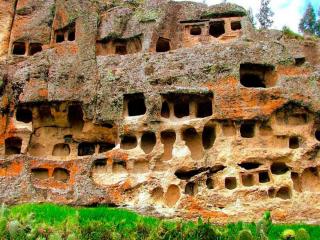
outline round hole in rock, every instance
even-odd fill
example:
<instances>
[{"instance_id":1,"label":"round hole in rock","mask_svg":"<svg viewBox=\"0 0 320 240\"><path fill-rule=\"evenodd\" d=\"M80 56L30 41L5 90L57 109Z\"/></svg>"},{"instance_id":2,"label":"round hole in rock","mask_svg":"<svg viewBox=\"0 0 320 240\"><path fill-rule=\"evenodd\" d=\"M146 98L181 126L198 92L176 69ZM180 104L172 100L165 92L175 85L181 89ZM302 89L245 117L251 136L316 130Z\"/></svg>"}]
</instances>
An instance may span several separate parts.
<instances>
[{"instance_id":1,"label":"round hole in rock","mask_svg":"<svg viewBox=\"0 0 320 240\"><path fill-rule=\"evenodd\" d=\"M237 186L237 181L235 177L229 177L225 178L225 188L230 189L228 190L232 190L236 188Z\"/></svg>"},{"instance_id":2,"label":"round hole in rock","mask_svg":"<svg viewBox=\"0 0 320 240\"><path fill-rule=\"evenodd\" d=\"M16 120L19 121L26 123L30 123L32 120L32 113L30 109L18 107L17 111L16 112Z\"/></svg>"},{"instance_id":3,"label":"round hole in rock","mask_svg":"<svg viewBox=\"0 0 320 240\"><path fill-rule=\"evenodd\" d=\"M216 138L215 129L213 126L205 126L202 135L202 142L204 149L210 149L213 145L215 141Z\"/></svg>"},{"instance_id":4,"label":"round hole in rock","mask_svg":"<svg viewBox=\"0 0 320 240\"><path fill-rule=\"evenodd\" d=\"M68 170L63 168L55 168L53 172L53 177L56 181L67 182L69 180L70 174Z\"/></svg>"},{"instance_id":5,"label":"round hole in rock","mask_svg":"<svg viewBox=\"0 0 320 240\"><path fill-rule=\"evenodd\" d=\"M194 196L197 192L197 185L193 182L188 182L185 187L185 194L192 196Z\"/></svg>"},{"instance_id":6,"label":"round hole in rock","mask_svg":"<svg viewBox=\"0 0 320 240\"><path fill-rule=\"evenodd\" d=\"M206 185L208 189L214 189L214 180L212 178L208 178L206 181Z\"/></svg>"},{"instance_id":7,"label":"round hole in rock","mask_svg":"<svg viewBox=\"0 0 320 240\"><path fill-rule=\"evenodd\" d=\"M165 202L168 207L173 207L177 202L180 198L180 190L178 186L173 184L168 187L167 191L164 196Z\"/></svg>"},{"instance_id":8,"label":"round hole in rock","mask_svg":"<svg viewBox=\"0 0 320 240\"><path fill-rule=\"evenodd\" d=\"M280 198L286 200L286 199L290 199L292 194L291 191L292 190L288 187L282 187L277 191L276 196L278 198Z\"/></svg>"},{"instance_id":9,"label":"round hole in rock","mask_svg":"<svg viewBox=\"0 0 320 240\"><path fill-rule=\"evenodd\" d=\"M123 136L121 140L120 147L122 149L129 150L135 148L137 145L137 138L134 136L128 135L124 135L126 136Z\"/></svg>"},{"instance_id":10,"label":"round hole in rock","mask_svg":"<svg viewBox=\"0 0 320 240\"><path fill-rule=\"evenodd\" d=\"M284 163L280 162L276 163L273 163L271 166L271 170L272 174L279 175L284 174L289 171L289 167Z\"/></svg>"},{"instance_id":11,"label":"round hole in rock","mask_svg":"<svg viewBox=\"0 0 320 240\"><path fill-rule=\"evenodd\" d=\"M151 132L146 132L142 135L141 140L141 147L143 151L147 154L151 152L156 144L156 137L155 133Z\"/></svg>"},{"instance_id":12,"label":"round hole in rock","mask_svg":"<svg viewBox=\"0 0 320 240\"><path fill-rule=\"evenodd\" d=\"M163 200L164 191L163 191L162 187L157 187L151 191L151 196L154 202L159 202Z\"/></svg>"},{"instance_id":13,"label":"round hole in rock","mask_svg":"<svg viewBox=\"0 0 320 240\"><path fill-rule=\"evenodd\" d=\"M201 27L197 26L193 26L192 28L191 26L190 33L192 35L201 35L202 31Z\"/></svg>"},{"instance_id":14,"label":"round hole in rock","mask_svg":"<svg viewBox=\"0 0 320 240\"><path fill-rule=\"evenodd\" d=\"M183 139L185 142L191 153L192 160L193 159L201 159L203 155L203 151L201 138L200 137L196 130L193 128L189 128L184 130L182 135Z\"/></svg>"},{"instance_id":15,"label":"round hole in rock","mask_svg":"<svg viewBox=\"0 0 320 240\"><path fill-rule=\"evenodd\" d=\"M61 143L54 145L54 146L52 154L54 156L69 156L70 152L70 148L68 144Z\"/></svg>"},{"instance_id":16,"label":"round hole in rock","mask_svg":"<svg viewBox=\"0 0 320 240\"><path fill-rule=\"evenodd\" d=\"M176 133L173 131L167 130L169 131L165 131L161 132L161 142L164 146L164 152L162 156L162 160L164 161L169 160L172 158L172 154L173 146L176 140Z\"/></svg>"}]
</instances>

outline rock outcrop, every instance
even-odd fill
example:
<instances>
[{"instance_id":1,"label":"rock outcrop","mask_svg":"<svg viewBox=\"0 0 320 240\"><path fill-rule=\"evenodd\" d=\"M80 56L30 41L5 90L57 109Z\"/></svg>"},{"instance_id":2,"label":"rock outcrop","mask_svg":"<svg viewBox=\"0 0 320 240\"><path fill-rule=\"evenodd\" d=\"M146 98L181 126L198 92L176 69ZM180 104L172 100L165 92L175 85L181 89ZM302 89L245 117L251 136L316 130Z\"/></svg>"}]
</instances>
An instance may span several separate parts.
<instances>
[{"instance_id":1,"label":"rock outcrop","mask_svg":"<svg viewBox=\"0 0 320 240\"><path fill-rule=\"evenodd\" d=\"M259 218L265 210L271 210L275 221L286 222L303 221L311 223L320 223L320 47L319 41L313 39L299 40L286 38L279 30L258 31L253 28L243 8L232 4L220 4L209 7L198 3L158 0L132 1L46 0L0 0L0 201L9 204L28 202L52 202L76 205L108 204L132 209L146 214L173 217L195 218L201 216L221 223L240 220L250 221Z\"/></svg>"}]
</instances>

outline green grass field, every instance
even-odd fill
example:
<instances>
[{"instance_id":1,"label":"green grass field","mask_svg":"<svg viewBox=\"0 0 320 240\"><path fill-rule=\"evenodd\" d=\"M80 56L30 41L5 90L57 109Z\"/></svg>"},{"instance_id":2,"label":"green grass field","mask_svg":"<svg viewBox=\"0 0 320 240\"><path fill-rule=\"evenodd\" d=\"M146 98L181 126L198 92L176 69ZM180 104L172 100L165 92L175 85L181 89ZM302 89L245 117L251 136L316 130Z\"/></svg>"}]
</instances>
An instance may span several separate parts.
<instances>
[{"instance_id":1,"label":"green grass field","mask_svg":"<svg viewBox=\"0 0 320 240\"><path fill-rule=\"evenodd\" d=\"M257 223L232 223L225 226L216 226L203 221L199 218L198 222L184 221L162 220L157 218L142 216L130 211L121 209L100 206L91 208L63 206L51 204L24 204L8 208L2 207L0 221L0 239L19 239L56 240L65 239L69 240L78 239L119 239L123 240L140 239L161 239L165 240L182 239L194 240L201 239L216 240L231 239L239 240L254 239L269 239L273 240L284 239L306 240L310 239L315 240L320 240L320 226L315 226L303 224L287 225L272 224L270 220L263 219ZM294 230L297 233L302 227L308 232L309 236L289 236L281 236L283 232L288 229ZM251 233L250 236L239 236L240 232L246 231L247 228ZM259 229L263 229L267 238L262 238Z\"/></svg>"}]
</instances>

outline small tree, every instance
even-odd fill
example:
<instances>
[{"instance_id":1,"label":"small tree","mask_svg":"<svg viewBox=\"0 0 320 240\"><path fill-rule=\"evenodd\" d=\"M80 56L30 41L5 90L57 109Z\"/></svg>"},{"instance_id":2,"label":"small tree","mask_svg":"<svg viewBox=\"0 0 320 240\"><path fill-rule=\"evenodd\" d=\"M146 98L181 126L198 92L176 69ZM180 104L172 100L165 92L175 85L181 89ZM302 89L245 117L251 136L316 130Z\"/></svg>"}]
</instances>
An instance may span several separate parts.
<instances>
[{"instance_id":1,"label":"small tree","mask_svg":"<svg viewBox=\"0 0 320 240\"><path fill-rule=\"evenodd\" d=\"M320 37L320 8L319 6L318 15L318 20L316 24L315 31L316 35Z\"/></svg>"},{"instance_id":2,"label":"small tree","mask_svg":"<svg viewBox=\"0 0 320 240\"><path fill-rule=\"evenodd\" d=\"M309 3L305 12L304 15L300 21L299 28L299 30L303 33L315 34L316 28L316 16L315 11L311 3Z\"/></svg>"},{"instance_id":3,"label":"small tree","mask_svg":"<svg viewBox=\"0 0 320 240\"><path fill-rule=\"evenodd\" d=\"M261 29L267 29L272 26L273 22L273 21L272 17L274 16L274 12L272 11L270 5L269 7L270 1L271 0L261 0L261 4L260 7L259 12L256 17L257 17Z\"/></svg>"},{"instance_id":4,"label":"small tree","mask_svg":"<svg viewBox=\"0 0 320 240\"><path fill-rule=\"evenodd\" d=\"M249 20L252 24L255 28L255 26L256 24L252 9L251 6L247 11L247 15Z\"/></svg>"}]
</instances>

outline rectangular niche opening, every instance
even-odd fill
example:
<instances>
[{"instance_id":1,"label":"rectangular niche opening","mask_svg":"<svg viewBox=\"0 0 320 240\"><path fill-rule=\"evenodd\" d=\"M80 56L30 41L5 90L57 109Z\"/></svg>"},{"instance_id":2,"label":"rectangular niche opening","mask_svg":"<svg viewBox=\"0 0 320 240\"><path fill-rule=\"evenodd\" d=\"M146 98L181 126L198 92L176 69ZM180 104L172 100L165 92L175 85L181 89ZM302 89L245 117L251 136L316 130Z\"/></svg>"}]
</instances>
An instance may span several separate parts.
<instances>
[{"instance_id":1,"label":"rectangular niche opening","mask_svg":"<svg viewBox=\"0 0 320 240\"><path fill-rule=\"evenodd\" d=\"M14 44L13 42L12 53L14 55L25 55L26 53L26 46L25 42L15 42Z\"/></svg>"},{"instance_id":2,"label":"rectangular niche opening","mask_svg":"<svg viewBox=\"0 0 320 240\"><path fill-rule=\"evenodd\" d=\"M135 93L137 94L125 94L124 96L124 100L126 107L126 115L129 116L138 116L143 115L146 113L146 109L145 100L144 94L140 93Z\"/></svg>"},{"instance_id":3,"label":"rectangular niche opening","mask_svg":"<svg viewBox=\"0 0 320 240\"><path fill-rule=\"evenodd\" d=\"M112 167L112 172L117 174L126 173L127 171L127 165L125 161L116 161L118 162L113 162Z\"/></svg>"},{"instance_id":4,"label":"rectangular niche opening","mask_svg":"<svg viewBox=\"0 0 320 240\"><path fill-rule=\"evenodd\" d=\"M202 27L198 25L193 25L195 26L190 26L190 35L197 36L197 35L201 35L202 33Z\"/></svg>"},{"instance_id":5,"label":"rectangular niche opening","mask_svg":"<svg viewBox=\"0 0 320 240\"><path fill-rule=\"evenodd\" d=\"M214 37L217 38L218 38L224 34L225 32L225 21L223 20L218 20L220 21L215 21L210 23L209 30L209 34Z\"/></svg>"},{"instance_id":6,"label":"rectangular niche opening","mask_svg":"<svg viewBox=\"0 0 320 240\"><path fill-rule=\"evenodd\" d=\"M240 131L241 137L246 138L253 138L255 135L255 123L248 122L241 124L240 129Z\"/></svg>"},{"instance_id":7,"label":"rectangular niche opening","mask_svg":"<svg viewBox=\"0 0 320 240\"><path fill-rule=\"evenodd\" d=\"M213 112L212 109L212 100L213 99L209 98L198 102L197 105L197 112L196 114L197 118L202 118L206 117L211 116Z\"/></svg>"},{"instance_id":8,"label":"rectangular niche opening","mask_svg":"<svg viewBox=\"0 0 320 240\"><path fill-rule=\"evenodd\" d=\"M58 181L66 183L69 179L70 177L70 173L67 169L61 168L55 168L53 172L53 175L52 175L55 180Z\"/></svg>"},{"instance_id":9,"label":"rectangular niche opening","mask_svg":"<svg viewBox=\"0 0 320 240\"><path fill-rule=\"evenodd\" d=\"M99 153L103 153L111 150L115 147L115 143L104 142L100 142L99 145Z\"/></svg>"},{"instance_id":10,"label":"rectangular niche opening","mask_svg":"<svg viewBox=\"0 0 320 240\"><path fill-rule=\"evenodd\" d=\"M29 47L30 49L29 48L29 53L31 56L37 53L42 51L42 44L40 43L30 43Z\"/></svg>"},{"instance_id":11,"label":"rectangular niche opening","mask_svg":"<svg viewBox=\"0 0 320 240\"><path fill-rule=\"evenodd\" d=\"M65 40L64 32L60 31L56 31L55 42L58 43L64 42Z\"/></svg>"},{"instance_id":12,"label":"rectangular niche opening","mask_svg":"<svg viewBox=\"0 0 320 240\"><path fill-rule=\"evenodd\" d=\"M230 122L226 121L224 122L221 123L221 124L223 135L226 137L235 136L236 134L236 129L233 123L234 122Z\"/></svg>"},{"instance_id":13,"label":"rectangular niche opening","mask_svg":"<svg viewBox=\"0 0 320 240\"><path fill-rule=\"evenodd\" d=\"M49 173L48 169L44 168L33 168L35 169L31 169L31 174L33 178L41 180L48 179L49 177Z\"/></svg>"},{"instance_id":14,"label":"rectangular niche opening","mask_svg":"<svg viewBox=\"0 0 320 240\"><path fill-rule=\"evenodd\" d=\"M156 44L156 52L165 52L170 51L170 40L165 38L159 37Z\"/></svg>"},{"instance_id":15,"label":"rectangular niche opening","mask_svg":"<svg viewBox=\"0 0 320 240\"><path fill-rule=\"evenodd\" d=\"M231 22L231 28L233 31L240 30L242 29L241 22L239 21L235 21Z\"/></svg>"},{"instance_id":16,"label":"rectangular niche opening","mask_svg":"<svg viewBox=\"0 0 320 240\"><path fill-rule=\"evenodd\" d=\"M231 190L235 189L237 186L237 181L235 177L226 177L225 180L225 188Z\"/></svg>"},{"instance_id":17,"label":"rectangular niche opening","mask_svg":"<svg viewBox=\"0 0 320 240\"><path fill-rule=\"evenodd\" d=\"M12 137L5 139L5 155L10 155L19 154L21 153L22 139L18 137Z\"/></svg>"},{"instance_id":18,"label":"rectangular niche opening","mask_svg":"<svg viewBox=\"0 0 320 240\"><path fill-rule=\"evenodd\" d=\"M259 182L261 183L265 183L270 182L270 179L268 171L261 171L263 172L259 172Z\"/></svg>"},{"instance_id":19,"label":"rectangular niche opening","mask_svg":"<svg viewBox=\"0 0 320 240\"><path fill-rule=\"evenodd\" d=\"M68 41L74 41L76 36L75 31L75 24L73 24L69 27L68 32Z\"/></svg>"},{"instance_id":20,"label":"rectangular niche opening","mask_svg":"<svg viewBox=\"0 0 320 240\"><path fill-rule=\"evenodd\" d=\"M142 174L147 173L149 170L149 163L146 161L135 161L134 164L133 169L133 173L140 174L138 173Z\"/></svg>"},{"instance_id":21,"label":"rectangular niche opening","mask_svg":"<svg viewBox=\"0 0 320 240\"><path fill-rule=\"evenodd\" d=\"M293 136L289 138L289 148L292 149L298 149L300 146L300 142L298 137L297 136Z\"/></svg>"},{"instance_id":22,"label":"rectangular niche opening","mask_svg":"<svg viewBox=\"0 0 320 240\"><path fill-rule=\"evenodd\" d=\"M54 156L69 156L70 152L70 148L68 144L62 143L61 143L54 145L54 146L52 154Z\"/></svg>"},{"instance_id":23,"label":"rectangular niche opening","mask_svg":"<svg viewBox=\"0 0 320 240\"><path fill-rule=\"evenodd\" d=\"M78 145L78 156L82 156L93 155L95 152L95 143L85 142L83 142Z\"/></svg>"},{"instance_id":24,"label":"rectangular niche opening","mask_svg":"<svg viewBox=\"0 0 320 240\"><path fill-rule=\"evenodd\" d=\"M242 184L247 187L253 186L254 184L254 178L253 174L245 174L247 175L242 175Z\"/></svg>"},{"instance_id":25,"label":"rectangular niche opening","mask_svg":"<svg viewBox=\"0 0 320 240\"><path fill-rule=\"evenodd\" d=\"M276 83L275 69L274 66L269 65L257 64L250 63L240 64L240 82L242 86L250 88L266 88L274 86Z\"/></svg>"},{"instance_id":26,"label":"rectangular niche opening","mask_svg":"<svg viewBox=\"0 0 320 240\"><path fill-rule=\"evenodd\" d=\"M115 44L115 54L122 55L126 55L127 53L127 46L125 42L119 42Z\"/></svg>"},{"instance_id":27,"label":"rectangular niche opening","mask_svg":"<svg viewBox=\"0 0 320 240\"><path fill-rule=\"evenodd\" d=\"M135 149L133 148L137 147L137 140L136 136L132 135L125 135L121 137L121 139L120 148L126 150Z\"/></svg>"}]
</instances>

